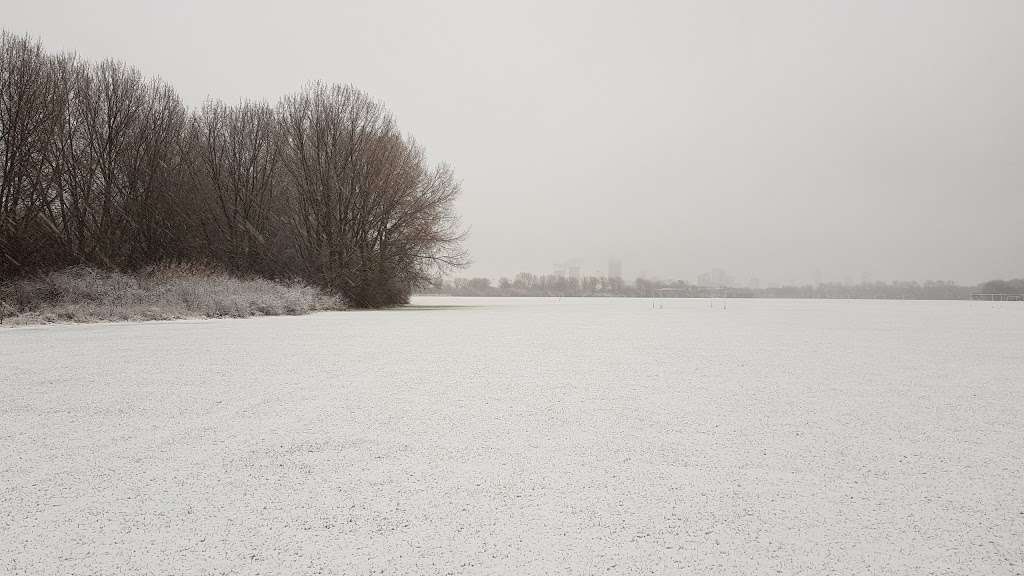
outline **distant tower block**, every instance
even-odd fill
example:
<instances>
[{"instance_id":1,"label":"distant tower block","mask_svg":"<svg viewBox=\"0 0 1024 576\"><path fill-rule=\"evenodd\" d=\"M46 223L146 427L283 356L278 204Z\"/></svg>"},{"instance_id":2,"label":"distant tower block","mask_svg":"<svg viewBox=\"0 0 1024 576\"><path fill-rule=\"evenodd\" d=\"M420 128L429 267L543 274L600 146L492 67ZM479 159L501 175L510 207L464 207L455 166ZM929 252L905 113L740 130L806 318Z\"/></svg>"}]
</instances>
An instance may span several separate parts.
<instances>
[{"instance_id":1,"label":"distant tower block","mask_svg":"<svg viewBox=\"0 0 1024 576\"><path fill-rule=\"evenodd\" d=\"M610 259L608 265L608 279L622 279L622 264L621 260L614 259Z\"/></svg>"}]
</instances>

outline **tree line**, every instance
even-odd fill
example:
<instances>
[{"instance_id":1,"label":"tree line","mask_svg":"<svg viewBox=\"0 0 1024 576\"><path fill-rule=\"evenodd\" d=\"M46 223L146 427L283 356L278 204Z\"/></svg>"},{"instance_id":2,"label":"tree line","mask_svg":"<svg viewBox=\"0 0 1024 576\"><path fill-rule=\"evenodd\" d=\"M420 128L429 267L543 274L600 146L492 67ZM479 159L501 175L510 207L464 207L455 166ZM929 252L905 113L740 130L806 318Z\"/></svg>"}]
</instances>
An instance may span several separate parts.
<instances>
[{"instance_id":1,"label":"tree line","mask_svg":"<svg viewBox=\"0 0 1024 576\"><path fill-rule=\"evenodd\" d=\"M917 282L911 281L877 282L854 284L828 283L758 288L732 287L709 287L690 284L682 280L669 281L639 278L629 284L620 279L597 276L570 277L559 275L540 275L521 273L512 278L501 278L495 284L488 278L455 278L448 280L438 280L419 289L422 293L462 296L601 297L610 297L773 298L866 299L898 299L943 300L969 299L974 292L997 292L1011 294L1024 294L1024 280L993 281L977 286L964 286L952 282L938 281Z\"/></svg>"},{"instance_id":2,"label":"tree line","mask_svg":"<svg viewBox=\"0 0 1024 576\"><path fill-rule=\"evenodd\" d=\"M129 271L167 261L212 263L233 272L280 279L301 279L335 292L355 307L376 307L405 302L414 286L446 270L466 264L463 233L453 206L461 187L449 166L429 164L423 148L401 132L385 106L352 86L312 83L272 104L256 100L232 104L210 100L194 111L187 108L171 85L118 61L88 62L74 54L50 54L36 40L0 31L0 278L10 278L77 263Z\"/></svg>"},{"instance_id":3,"label":"tree line","mask_svg":"<svg viewBox=\"0 0 1024 576\"><path fill-rule=\"evenodd\" d=\"M993 280L986 282L979 286L978 292L986 294L1024 295L1024 277L1019 279L1001 280Z\"/></svg>"}]
</instances>

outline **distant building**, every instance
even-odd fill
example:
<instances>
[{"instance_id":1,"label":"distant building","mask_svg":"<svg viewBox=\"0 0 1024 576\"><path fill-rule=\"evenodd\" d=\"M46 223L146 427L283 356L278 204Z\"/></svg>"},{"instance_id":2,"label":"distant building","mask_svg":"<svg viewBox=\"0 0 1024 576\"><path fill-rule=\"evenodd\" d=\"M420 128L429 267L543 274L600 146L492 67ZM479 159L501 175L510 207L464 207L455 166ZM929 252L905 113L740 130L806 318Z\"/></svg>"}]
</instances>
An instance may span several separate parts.
<instances>
[{"instance_id":1,"label":"distant building","mask_svg":"<svg viewBox=\"0 0 1024 576\"><path fill-rule=\"evenodd\" d=\"M607 277L610 279L622 279L622 264L621 260L614 259L610 259L608 265L608 273Z\"/></svg>"},{"instance_id":2,"label":"distant building","mask_svg":"<svg viewBox=\"0 0 1024 576\"><path fill-rule=\"evenodd\" d=\"M721 287L727 287L733 284L732 278L722 269L714 268L711 272L711 279L714 286Z\"/></svg>"},{"instance_id":3,"label":"distant building","mask_svg":"<svg viewBox=\"0 0 1024 576\"><path fill-rule=\"evenodd\" d=\"M578 279L581 277L581 273L583 261L579 258L573 258L563 262L557 262L553 264L553 273L555 277L562 278Z\"/></svg>"},{"instance_id":4,"label":"distant building","mask_svg":"<svg viewBox=\"0 0 1024 576\"><path fill-rule=\"evenodd\" d=\"M731 287L734 283L734 279L722 269L718 268L714 268L710 272L699 275L697 281L698 286L716 288Z\"/></svg>"}]
</instances>

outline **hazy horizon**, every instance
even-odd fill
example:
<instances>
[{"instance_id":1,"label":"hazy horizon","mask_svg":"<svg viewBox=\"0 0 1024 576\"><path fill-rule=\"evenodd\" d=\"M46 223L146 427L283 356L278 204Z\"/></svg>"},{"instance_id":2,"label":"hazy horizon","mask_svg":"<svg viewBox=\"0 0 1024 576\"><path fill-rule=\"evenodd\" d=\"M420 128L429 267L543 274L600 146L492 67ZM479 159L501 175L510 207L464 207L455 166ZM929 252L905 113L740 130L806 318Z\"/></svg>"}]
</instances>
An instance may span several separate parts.
<instances>
[{"instance_id":1,"label":"hazy horizon","mask_svg":"<svg viewBox=\"0 0 1024 576\"><path fill-rule=\"evenodd\" d=\"M457 209L471 232L466 245L475 263L462 276L513 277L517 272L550 273L557 263L579 258L583 274L606 270L609 258L622 259L625 275L692 280L712 268L723 268L740 281L755 277L765 284L821 281L900 280L951 280L966 283L1024 275L1024 167L1020 137L1024 124L1024 76L1019 65L1024 5L1018 2L696 3L684 2L597 6L582 1L485 6L474 2L396 3L352 2L330 7L293 1L286 10L268 2L227 3L3 2L4 29L39 37L49 50L73 50L90 59L117 58L170 82L191 107L210 97L232 102L248 98L273 100L313 80L354 84L388 105L402 128L425 146L432 160L450 163L465 187Z\"/></svg>"}]
</instances>

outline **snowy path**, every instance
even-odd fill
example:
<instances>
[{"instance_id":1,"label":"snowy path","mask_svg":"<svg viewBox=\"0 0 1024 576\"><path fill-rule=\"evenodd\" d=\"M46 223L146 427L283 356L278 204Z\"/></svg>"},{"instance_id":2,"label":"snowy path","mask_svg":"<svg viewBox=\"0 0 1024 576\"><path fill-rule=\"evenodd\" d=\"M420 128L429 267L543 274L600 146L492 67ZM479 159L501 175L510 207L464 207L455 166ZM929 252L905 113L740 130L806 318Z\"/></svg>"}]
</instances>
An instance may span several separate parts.
<instances>
[{"instance_id":1,"label":"snowy path","mask_svg":"<svg viewBox=\"0 0 1024 576\"><path fill-rule=\"evenodd\" d=\"M400 311L323 313L307 317L0 329L0 574L433 574L646 573L793 574L1024 574L1024 306L1016 303L745 301L663 301L661 310L642 300L422 299L417 304L440 305Z\"/></svg>"}]
</instances>

